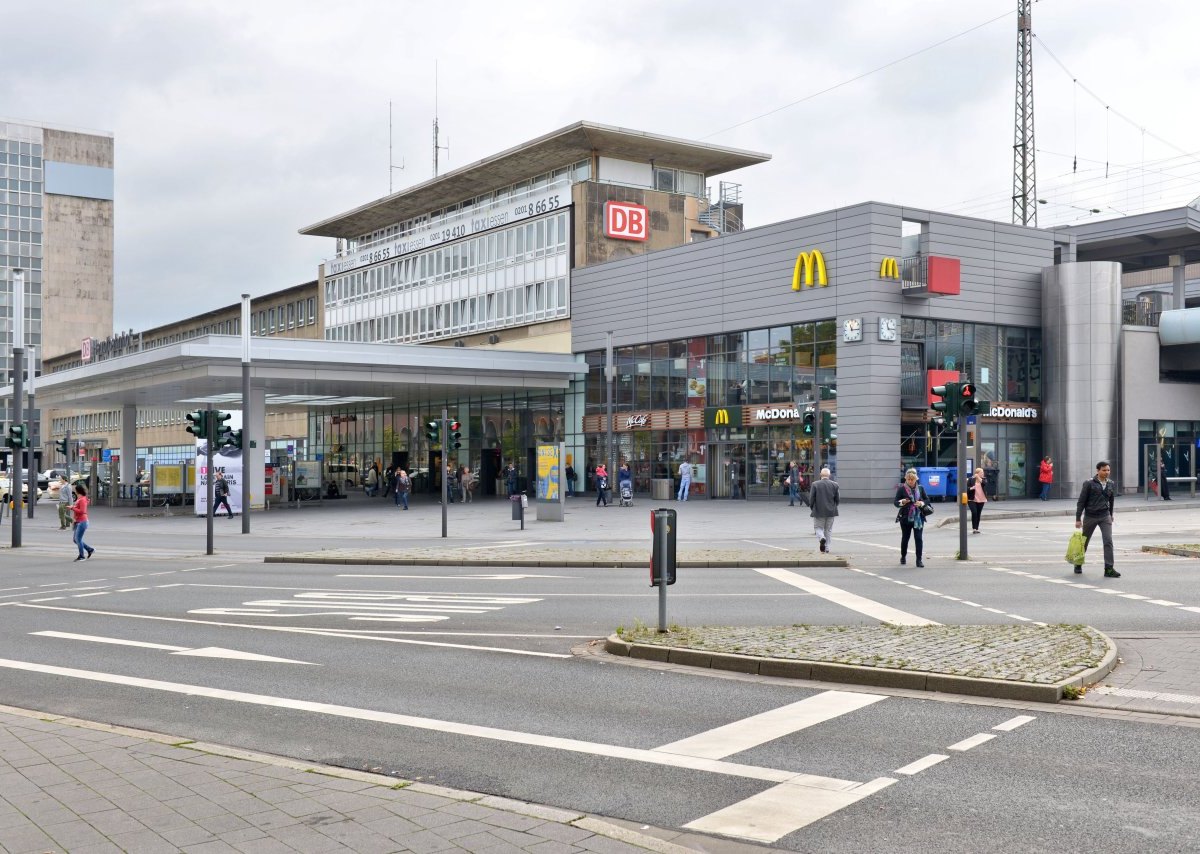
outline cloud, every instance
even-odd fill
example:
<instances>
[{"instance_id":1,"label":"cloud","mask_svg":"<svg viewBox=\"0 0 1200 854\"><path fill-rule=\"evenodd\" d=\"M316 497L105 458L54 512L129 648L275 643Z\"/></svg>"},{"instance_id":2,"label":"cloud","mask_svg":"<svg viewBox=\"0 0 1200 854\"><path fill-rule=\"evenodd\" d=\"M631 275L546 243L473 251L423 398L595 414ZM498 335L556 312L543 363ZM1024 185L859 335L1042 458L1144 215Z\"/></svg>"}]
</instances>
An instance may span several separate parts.
<instances>
[{"instance_id":1,"label":"cloud","mask_svg":"<svg viewBox=\"0 0 1200 854\"><path fill-rule=\"evenodd\" d=\"M1015 20L1011 0L964 4L950 0L820 3L764 2L741 8L709 0L496 3L462 0L450 14L437 4L260 0L250 5L197 0L65 1L49 15L28 5L6 13L6 66L24 72L0 77L0 114L114 133L116 142L116 327L144 328L235 302L242 291L261 294L311 280L334 242L297 235L297 229L388 193L388 101L398 189L430 178L436 72L443 169L458 167L580 119L769 152L772 162L723 177L741 183L752 227L871 198L1007 220L1011 203ZM1042 221L1072 219L1094 203L1123 210L1177 204L1199 195L1200 161L1177 152L1200 150L1200 133L1187 86L1200 62L1190 44L1200 7L1148 0L1133 15L1124 1L1055 2L1034 5L1037 137ZM836 85L1002 14L1002 20L847 85ZM1045 52L1046 47L1106 103L1134 119L1131 125L1093 101Z\"/></svg>"}]
</instances>

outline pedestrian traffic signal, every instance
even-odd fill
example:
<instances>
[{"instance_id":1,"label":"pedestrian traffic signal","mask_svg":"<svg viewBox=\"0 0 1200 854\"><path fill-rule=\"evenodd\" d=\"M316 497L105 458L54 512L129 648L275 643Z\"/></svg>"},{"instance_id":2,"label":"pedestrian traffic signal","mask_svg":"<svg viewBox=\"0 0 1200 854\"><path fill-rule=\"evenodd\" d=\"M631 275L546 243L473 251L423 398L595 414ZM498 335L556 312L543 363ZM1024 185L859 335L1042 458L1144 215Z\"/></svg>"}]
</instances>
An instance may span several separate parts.
<instances>
[{"instance_id":1,"label":"pedestrian traffic signal","mask_svg":"<svg viewBox=\"0 0 1200 854\"><path fill-rule=\"evenodd\" d=\"M956 382L930 388L931 394L942 399L932 403L932 409L948 420L955 418L959 415L960 392L960 384Z\"/></svg>"},{"instance_id":2,"label":"pedestrian traffic signal","mask_svg":"<svg viewBox=\"0 0 1200 854\"><path fill-rule=\"evenodd\" d=\"M813 409L809 408L805 410L803 421L803 434L806 436L812 436L814 432L815 422L815 413Z\"/></svg>"},{"instance_id":3,"label":"pedestrian traffic signal","mask_svg":"<svg viewBox=\"0 0 1200 854\"><path fill-rule=\"evenodd\" d=\"M197 439L204 439L208 437L206 412L198 410L186 413L186 420L188 424L186 431L191 434Z\"/></svg>"},{"instance_id":4,"label":"pedestrian traffic signal","mask_svg":"<svg viewBox=\"0 0 1200 854\"><path fill-rule=\"evenodd\" d=\"M24 425L10 425L8 429L8 435L6 441L6 445L11 449L19 449L29 447L29 438Z\"/></svg>"},{"instance_id":5,"label":"pedestrian traffic signal","mask_svg":"<svg viewBox=\"0 0 1200 854\"><path fill-rule=\"evenodd\" d=\"M59 453L65 457L69 457L68 448L68 442L65 438L56 442L55 446Z\"/></svg>"},{"instance_id":6,"label":"pedestrian traffic signal","mask_svg":"<svg viewBox=\"0 0 1200 854\"><path fill-rule=\"evenodd\" d=\"M427 424L426 436L431 446L440 444L440 434L441 424L440 420L430 420Z\"/></svg>"},{"instance_id":7,"label":"pedestrian traffic signal","mask_svg":"<svg viewBox=\"0 0 1200 854\"><path fill-rule=\"evenodd\" d=\"M969 383L963 383L959 386L958 407L959 414L963 416L970 416L976 414L978 407L975 384Z\"/></svg>"},{"instance_id":8,"label":"pedestrian traffic signal","mask_svg":"<svg viewBox=\"0 0 1200 854\"><path fill-rule=\"evenodd\" d=\"M449 423L450 441L450 448L457 449L461 448L461 431L460 433L461 425L459 421L453 421Z\"/></svg>"}]
</instances>

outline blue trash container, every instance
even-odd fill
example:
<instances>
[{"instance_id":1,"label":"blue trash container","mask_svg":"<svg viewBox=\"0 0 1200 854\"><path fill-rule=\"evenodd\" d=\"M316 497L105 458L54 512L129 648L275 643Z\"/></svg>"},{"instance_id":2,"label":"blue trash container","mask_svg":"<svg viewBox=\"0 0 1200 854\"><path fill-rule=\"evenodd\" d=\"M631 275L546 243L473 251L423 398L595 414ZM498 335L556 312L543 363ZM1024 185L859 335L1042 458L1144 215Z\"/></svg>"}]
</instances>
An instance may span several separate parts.
<instances>
[{"instance_id":1,"label":"blue trash container","mask_svg":"<svg viewBox=\"0 0 1200 854\"><path fill-rule=\"evenodd\" d=\"M922 467L917 470L920 483L931 498L945 498L948 493L950 467Z\"/></svg>"},{"instance_id":2,"label":"blue trash container","mask_svg":"<svg viewBox=\"0 0 1200 854\"><path fill-rule=\"evenodd\" d=\"M958 474L957 466L948 469L946 496L957 503L959 493Z\"/></svg>"}]
</instances>

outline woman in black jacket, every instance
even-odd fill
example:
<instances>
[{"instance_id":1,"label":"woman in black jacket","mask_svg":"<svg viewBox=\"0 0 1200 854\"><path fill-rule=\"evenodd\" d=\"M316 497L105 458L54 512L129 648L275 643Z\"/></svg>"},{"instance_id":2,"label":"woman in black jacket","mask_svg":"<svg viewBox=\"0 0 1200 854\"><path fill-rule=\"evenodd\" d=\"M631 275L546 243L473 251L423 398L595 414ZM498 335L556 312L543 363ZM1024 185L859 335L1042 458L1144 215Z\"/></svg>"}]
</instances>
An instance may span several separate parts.
<instances>
[{"instance_id":1,"label":"woman in black jacket","mask_svg":"<svg viewBox=\"0 0 1200 854\"><path fill-rule=\"evenodd\" d=\"M916 567L923 567L923 530L925 518L924 508L929 504L929 499L923 487L919 484L916 470L911 468L905 472L905 480L897 488L893 505L899 508L896 521L900 524L902 533L900 565L906 564L906 559L910 537L914 538L916 554Z\"/></svg>"}]
</instances>

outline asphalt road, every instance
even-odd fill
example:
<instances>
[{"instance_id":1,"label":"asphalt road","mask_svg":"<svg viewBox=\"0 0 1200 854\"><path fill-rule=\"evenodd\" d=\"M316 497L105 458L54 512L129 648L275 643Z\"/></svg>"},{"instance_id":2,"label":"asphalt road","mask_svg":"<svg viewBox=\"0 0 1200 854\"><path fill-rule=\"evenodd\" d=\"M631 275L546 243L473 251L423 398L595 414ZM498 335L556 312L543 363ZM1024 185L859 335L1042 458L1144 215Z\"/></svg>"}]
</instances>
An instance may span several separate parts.
<instances>
[{"instance_id":1,"label":"asphalt road","mask_svg":"<svg viewBox=\"0 0 1200 854\"><path fill-rule=\"evenodd\" d=\"M832 686L834 690L738 675L640 666L577 652L618 625L656 621L657 601L644 569L372 567L263 564L245 557L163 556L172 539L139 536L123 548L114 524L97 527L98 558L77 564L64 559L55 537L33 531L29 550L0 554L0 702L529 800L667 828L685 827L796 851L1179 850L1200 850L1200 804L1193 772L1200 753L1200 729L1064 714L1054 707L1025 708ZM851 555L851 569L797 569L795 573L919 617L948 623L1087 622L1104 630L1198 629L1200 597L1192 562L1140 554L1136 545L1147 538L1194 535L1193 511L1119 517L1120 581L1072 575L1061 557L1070 520L986 520L969 564L949 560L954 533L932 530L926 569L896 566L895 531L871 519L847 518L836 548ZM683 624L861 623L874 618L752 570L688 569L669 593L669 620ZM775 524L754 541L794 545L798 535ZM309 547L305 533L281 535L271 546ZM713 535L737 541L734 525ZM310 537L329 543L331 530Z\"/></svg>"}]
</instances>

